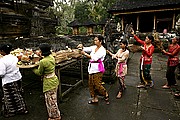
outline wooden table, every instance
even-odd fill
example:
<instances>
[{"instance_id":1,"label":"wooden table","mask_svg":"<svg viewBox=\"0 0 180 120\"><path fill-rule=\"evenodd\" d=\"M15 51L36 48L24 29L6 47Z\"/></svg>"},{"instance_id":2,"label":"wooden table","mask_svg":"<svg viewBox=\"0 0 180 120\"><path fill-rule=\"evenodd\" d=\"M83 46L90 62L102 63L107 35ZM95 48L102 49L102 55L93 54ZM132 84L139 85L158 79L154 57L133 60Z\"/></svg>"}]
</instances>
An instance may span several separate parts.
<instances>
[{"instance_id":1,"label":"wooden table","mask_svg":"<svg viewBox=\"0 0 180 120\"><path fill-rule=\"evenodd\" d=\"M64 61L60 63L56 64L55 71L56 74L59 80L59 84L60 83L58 87L58 96L60 101L62 101L62 97L72 90L74 88L80 84L84 85L82 84L84 84L83 81L83 64L82 66L83 59L81 58L74 58L66 61ZM70 86L70 88L64 92L62 94L62 90L61 90L63 82L62 84L61 81L61 76L60 71L67 68L72 66L73 65L78 64L79 61L80 63L80 73L81 77L80 75L81 80L79 80L75 85L71 85L65 84L68 86ZM28 66L18 66L21 70L23 76L25 71L25 69L30 69L34 66L26 67ZM35 64L34 67L36 66ZM22 88L22 85L21 86Z\"/></svg>"},{"instance_id":2,"label":"wooden table","mask_svg":"<svg viewBox=\"0 0 180 120\"><path fill-rule=\"evenodd\" d=\"M71 90L80 84L84 84L83 81L84 81L83 76L83 67L82 62L83 64L83 59L81 58L77 58L79 59L72 59L67 61L61 62L63 63L56 64L56 68L55 71L60 83L58 90L59 100L61 101L63 96L70 92ZM63 82L62 84L61 82L61 76L60 71L67 68L72 66L73 65L78 64L79 61L80 63L80 69L81 75L80 73L81 80L78 81L75 85L71 85L65 84L63 85L70 86L70 88L64 92L62 94L62 88L61 90Z\"/></svg>"}]
</instances>

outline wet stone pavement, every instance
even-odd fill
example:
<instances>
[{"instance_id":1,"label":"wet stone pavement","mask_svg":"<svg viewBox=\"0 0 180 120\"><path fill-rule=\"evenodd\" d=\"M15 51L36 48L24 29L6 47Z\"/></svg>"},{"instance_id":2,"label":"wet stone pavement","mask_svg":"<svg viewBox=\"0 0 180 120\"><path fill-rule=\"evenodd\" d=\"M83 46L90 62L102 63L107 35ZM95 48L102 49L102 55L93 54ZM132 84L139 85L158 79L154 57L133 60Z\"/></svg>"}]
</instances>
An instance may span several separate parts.
<instances>
[{"instance_id":1,"label":"wet stone pavement","mask_svg":"<svg viewBox=\"0 0 180 120\"><path fill-rule=\"evenodd\" d=\"M166 81L165 75L166 69L166 63L167 57L166 57L160 53L154 53L153 57L153 61L151 73L155 84L154 88L149 88L145 89L143 88L139 89L135 87L139 82L139 58L142 53L136 53L132 55L132 56L128 64L128 74L126 77L125 81L127 88L124 93L121 99L116 99L116 95L118 90L118 83L117 81L113 84L106 83L104 86L108 90L110 98L110 105L106 105L102 97L99 97L99 103L94 105L88 104L88 100L90 100L90 96L87 84L87 79L84 80L84 87L82 84L75 89L63 97L63 101L59 102L59 107L61 111L62 116L62 120L180 120L180 99L176 99L173 95L177 89L180 89L180 80L177 80L178 86L174 88L168 89L162 89L161 87ZM35 78L28 83L28 85L24 87L24 95L25 99L30 114L24 115L19 115L9 118L5 118L0 115L0 120L47 120L47 114L45 106L44 99L42 92L42 83Z\"/></svg>"}]
</instances>

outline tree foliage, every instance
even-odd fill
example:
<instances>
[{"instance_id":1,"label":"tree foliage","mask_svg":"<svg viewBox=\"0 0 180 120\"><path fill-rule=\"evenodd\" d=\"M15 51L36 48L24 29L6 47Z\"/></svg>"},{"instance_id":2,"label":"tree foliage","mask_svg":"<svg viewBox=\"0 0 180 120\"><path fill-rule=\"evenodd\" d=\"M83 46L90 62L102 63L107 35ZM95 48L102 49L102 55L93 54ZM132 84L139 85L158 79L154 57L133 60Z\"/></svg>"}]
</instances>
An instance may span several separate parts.
<instances>
[{"instance_id":1,"label":"tree foliage","mask_svg":"<svg viewBox=\"0 0 180 120\"><path fill-rule=\"evenodd\" d=\"M75 19L76 19L81 22L82 22L88 19L90 17L88 17L90 13L88 4L85 2L78 2L75 7L75 13L74 11Z\"/></svg>"},{"instance_id":2,"label":"tree foliage","mask_svg":"<svg viewBox=\"0 0 180 120\"><path fill-rule=\"evenodd\" d=\"M115 3L116 0L54 0L54 7L48 8L48 11L53 11L56 16L57 16L58 20L58 26L56 27L57 33L58 34L68 34L71 30L70 26L69 28L68 25L69 23L76 19L80 21L84 21L90 19L96 23L108 17L108 15L107 11L110 6L114 3Z\"/></svg>"}]
</instances>

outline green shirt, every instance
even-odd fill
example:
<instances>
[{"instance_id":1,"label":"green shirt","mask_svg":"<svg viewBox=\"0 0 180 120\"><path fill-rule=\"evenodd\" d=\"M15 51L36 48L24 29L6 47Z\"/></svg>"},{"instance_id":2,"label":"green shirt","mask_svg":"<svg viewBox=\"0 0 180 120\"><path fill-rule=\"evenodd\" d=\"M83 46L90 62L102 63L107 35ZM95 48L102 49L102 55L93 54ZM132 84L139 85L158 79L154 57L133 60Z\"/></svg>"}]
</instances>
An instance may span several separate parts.
<instances>
[{"instance_id":1,"label":"green shirt","mask_svg":"<svg viewBox=\"0 0 180 120\"><path fill-rule=\"evenodd\" d=\"M37 68L33 69L33 72L37 75L42 76L53 73L54 71L55 73L55 60L53 56L51 55L44 57L41 61L40 59L39 67L36 69ZM54 77L48 78L43 77L43 92L45 92L58 87L59 83L58 77L55 75Z\"/></svg>"}]
</instances>

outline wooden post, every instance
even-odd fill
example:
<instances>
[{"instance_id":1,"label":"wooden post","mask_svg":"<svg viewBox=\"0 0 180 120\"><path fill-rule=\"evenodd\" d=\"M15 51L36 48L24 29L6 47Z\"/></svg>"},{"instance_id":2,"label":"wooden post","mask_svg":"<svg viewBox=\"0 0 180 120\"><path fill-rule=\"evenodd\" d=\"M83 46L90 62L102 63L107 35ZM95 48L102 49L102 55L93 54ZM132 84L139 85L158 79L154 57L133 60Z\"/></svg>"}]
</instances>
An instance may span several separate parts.
<instances>
[{"instance_id":1,"label":"wooden post","mask_svg":"<svg viewBox=\"0 0 180 120\"><path fill-rule=\"evenodd\" d=\"M84 78L83 73L83 58L81 58L80 63L80 67L81 77L82 83L84 86L84 80L83 76Z\"/></svg>"},{"instance_id":2,"label":"wooden post","mask_svg":"<svg viewBox=\"0 0 180 120\"><path fill-rule=\"evenodd\" d=\"M156 15L154 13L154 21L153 32L155 33L156 32L156 28L157 22L156 23L157 19L156 21Z\"/></svg>"},{"instance_id":3,"label":"wooden post","mask_svg":"<svg viewBox=\"0 0 180 120\"><path fill-rule=\"evenodd\" d=\"M123 32L124 28L124 17L122 15L121 22L121 29Z\"/></svg>"},{"instance_id":4,"label":"wooden post","mask_svg":"<svg viewBox=\"0 0 180 120\"><path fill-rule=\"evenodd\" d=\"M74 27L73 30L73 35L78 35L79 33L79 27Z\"/></svg>"},{"instance_id":5,"label":"wooden post","mask_svg":"<svg viewBox=\"0 0 180 120\"><path fill-rule=\"evenodd\" d=\"M61 85L60 72L60 67L57 67L55 70L57 76L59 81L58 92L58 97L61 102L62 100L62 94Z\"/></svg>"},{"instance_id":6,"label":"wooden post","mask_svg":"<svg viewBox=\"0 0 180 120\"><path fill-rule=\"evenodd\" d=\"M87 35L92 35L93 33L93 26L87 26Z\"/></svg>"},{"instance_id":7,"label":"wooden post","mask_svg":"<svg viewBox=\"0 0 180 120\"><path fill-rule=\"evenodd\" d=\"M139 14L137 17L137 27L136 32L139 32Z\"/></svg>"},{"instance_id":8,"label":"wooden post","mask_svg":"<svg viewBox=\"0 0 180 120\"><path fill-rule=\"evenodd\" d=\"M175 17L176 19L175 13L173 13L173 17L172 26L172 30L174 30L175 26Z\"/></svg>"},{"instance_id":9,"label":"wooden post","mask_svg":"<svg viewBox=\"0 0 180 120\"><path fill-rule=\"evenodd\" d=\"M102 36L106 35L105 34L105 26L102 26Z\"/></svg>"}]
</instances>

